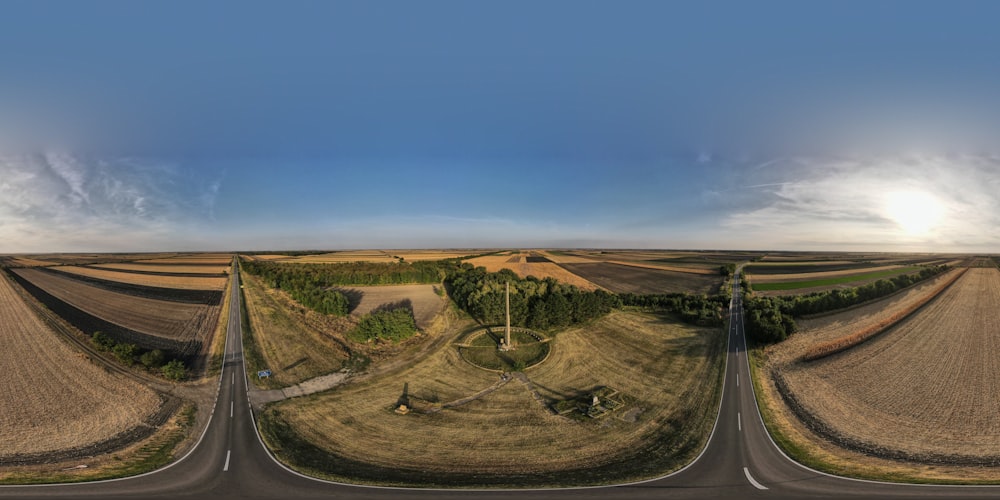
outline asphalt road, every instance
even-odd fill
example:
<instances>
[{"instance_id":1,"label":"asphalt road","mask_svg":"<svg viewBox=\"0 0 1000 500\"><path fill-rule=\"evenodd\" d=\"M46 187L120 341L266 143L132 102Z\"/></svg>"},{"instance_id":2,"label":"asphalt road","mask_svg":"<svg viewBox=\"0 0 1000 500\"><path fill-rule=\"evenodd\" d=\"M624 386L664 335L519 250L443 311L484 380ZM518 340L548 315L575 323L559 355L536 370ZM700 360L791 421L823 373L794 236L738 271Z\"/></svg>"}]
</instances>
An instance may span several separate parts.
<instances>
[{"instance_id":1,"label":"asphalt road","mask_svg":"<svg viewBox=\"0 0 1000 500\"><path fill-rule=\"evenodd\" d=\"M199 445L183 459L162 470L133 478L84 484L0 487L0 497L21 498L326 498L363 499L413 498L624 499L751 498L983 498L1000 496L1000 487L955 487L883 484L832 477L803 468L786 458L770 440L757 410L746 357L741 300L738 287L734 287L724 387L719 416L709 444L699 458L685 469L661 479L613 487L548 490L419 490L376 488L327 483L299 476L276 463L258 439L250 411L240 337L240 294L232 293L225 362L221 375L219 395L212 418ZM239 276L233 273L233 290L239 290Z\"/></svg>"}]
</instances>

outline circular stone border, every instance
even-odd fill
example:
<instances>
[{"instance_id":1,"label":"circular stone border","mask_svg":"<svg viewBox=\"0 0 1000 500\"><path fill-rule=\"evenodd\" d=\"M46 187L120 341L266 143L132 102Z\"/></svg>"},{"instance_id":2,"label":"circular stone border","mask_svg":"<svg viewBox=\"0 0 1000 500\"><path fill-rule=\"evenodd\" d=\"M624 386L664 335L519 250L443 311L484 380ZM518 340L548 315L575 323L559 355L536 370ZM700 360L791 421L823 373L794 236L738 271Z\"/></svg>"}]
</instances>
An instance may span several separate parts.
<instances>
[{"instance_id":1,"label":"circular stone border","mask_svg":"<svg viewBox=\"0 0 1000 500\"><path fill-rule=\"evenodd\" d=\"M516 353L517 349L510 351L499 351L498 347L484 346L473 346L471 342L485 335L497 334L496 330L503 331L504 326L491 326L474 330L462 336L462 342L456 345L460 358L476 368L496 373L504 373L510 371L517 371L510 367L511 363L501 359L501 363L506 364L507 368L496 368L480 364L469 358L465 353L470 349L490 349L497 354L497 358L504 354ZM536 342L523 345L551 344L552 338L533 330L519 327L511 327L511 332L527 335L537 340ZM526 362L522 370L526 370L542 363L551 355L552 347L548 345L542 355Z\"/></svg>"}]
</instances>

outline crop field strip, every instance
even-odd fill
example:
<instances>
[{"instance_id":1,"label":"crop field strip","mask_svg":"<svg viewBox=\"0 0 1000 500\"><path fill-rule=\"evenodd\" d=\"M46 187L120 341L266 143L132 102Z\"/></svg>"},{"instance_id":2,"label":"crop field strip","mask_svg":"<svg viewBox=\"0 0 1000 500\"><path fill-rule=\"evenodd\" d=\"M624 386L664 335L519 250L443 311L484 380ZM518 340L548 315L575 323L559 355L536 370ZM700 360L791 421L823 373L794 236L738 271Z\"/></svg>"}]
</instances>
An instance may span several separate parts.
<instances>
[{"instance_id":1,"label":"crop field strip","mask_svg":"<svg viewBox=\"0 0 1000 500\"><path fill-rule=\"evenodd\" d=\"M688 439L709 432L718 400L715 390L721 371L720 359L724 338L717 329L692 327L669 322L655 316L618 312L583 328L561 332L554 342L552 355L545 363L526 371L528 384L514 380L489 392L497 383L496 375L467 365L454 348L443 349L394 376L372 379L309 398L284 401L268 409L264 418L265 436L274 418L286 420L300 437L329 451L325 465L368 481L426 482L429 472L442 484L454 485L491 483L552 484L569 477L591 482L603 477L646 477L684 464L701 447ZM574 422L567 417L554 415L546 404L568 398L583 397L605 385L627 395L630 408L599 421ZM432 407L478 394L487 394L461 406L427 414L395 415L390 409L404 391L414 407ZM681 450L674 455L662 450Z\"/></svg>"},{"instance_id":2,"label":"crop field strip","mask_svg":"<svg viewBox=\"0 0 1000 500\"><path fill-rule=\"evenodd\" d=\"M87 267L112 270L143 273L161 273L166 275L217 276L221 276L226 275L229 269L229 265L191 265L136 263L110 263L108 264L98 264L86 266Z\"/></svg>"},{"instance_id":3,"label":"crop field strip","mask_svg":"<svg viewBox=\"0 0 1000 500\"><path fill-rule=\"evenodd\" d=\"M14 273L59 301L103 321L142 335L131 341L149 348L157 347L191 354L198 349L205 336L213 330L217 319L219 307L199 304L188 304L149 299L106 290L69 278L36 269L13 269ZM90 335L94 332L80 328ZM75 324L72 317L66 319ZM104 332L113 335L117 332Z\"/></svg>"},{"instance_id":4,"label":"crop field strip","mask_svg":"<svg viewBox=\"0 0 1000 500\"><path fill-rule=\"evenodd\" d=\"M559 264L566 270L610 291L617 293L667 293L684 292L700 294L715 293L722 281L722 277L716 272L713 276L657 269L643 268L604 262L596 263L575 263Z\"/></svg>"},{"instance_id":5,"label":"crop field strip","mask_svg":"<svg viewBox=\"0 0 1000 500\"><path fill-rule=\"evenodd\" d=\"M128 283L110 279L104 279L97 277L95 272L89 272L85 274L79 274L64 270L65 265L59 267L37 268L36 270L64 278L79 281L106 290L148 299L189 304L219 305L221 300L223 290L184 289Z\"/></svg>"},{"instance_id":6,"label":"crop field strip","mask_svg":"<svg viewBox=\"0 0 1000 500\"><path fill-rule=\"evenodd\" d=\"M4 334L4 348L0 350L0 366L5 367L4 388L0 395L0 463L31 462L30 457L49 455L49 460L60 454L106 442L127 434L156 414L161 407L160 398L151 390L122 376L105 371L68 346L45 324L41 321L17 293L7 274L0 273L0 321Z\"/></svg>"},{"instance_id":7,"label":"crop field strip","mask_svg":"<svg viewBox=\"0 0 1000 500\"><path fill-rule=\"evenodd\" d=\"M156 288L167 288L179 290L221 291L225 286L228 279L224 276L218 275L213 276L202 274L168 274L157 272L144 272L104 269L84 266L60 266L53 268L47 268L53 271L88 277L106 281Z\"/></svg>"}]
</instances>

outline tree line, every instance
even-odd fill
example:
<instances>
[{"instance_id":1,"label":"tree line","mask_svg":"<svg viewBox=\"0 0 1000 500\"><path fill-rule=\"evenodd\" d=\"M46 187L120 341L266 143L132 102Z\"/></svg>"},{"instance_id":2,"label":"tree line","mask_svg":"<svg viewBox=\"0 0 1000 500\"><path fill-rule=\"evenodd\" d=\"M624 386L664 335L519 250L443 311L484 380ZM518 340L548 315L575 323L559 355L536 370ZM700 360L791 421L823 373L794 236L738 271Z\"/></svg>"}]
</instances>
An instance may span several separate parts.
<instances>
[{"instance_id":1,"label":"tree line","mask_svg":"<svg viewBox=\"0 0 1000 500\"><path fill-rule=\"evenodd\" d=\"M451 268L444 283L454 301L474 318L485 324L501 324L505 322L505 286L510 283L510 312L512 325L542 330L573 325L596 319L621 306L621 300L615 295L602 290L584 291L575 286L559 282L553 278L538 279L532 276L521 278L511 270L505 269L492 273L481 267L474 267L470 264L460 264Z\"/></svg>"},{"instance_id":2,"label":"tree line","mask_svg":"<svg viewBox=\"0 0 1000 500\"><path fill-rule=\"evenodd\" d=\"M925 266L917 273L905 274L852 288L837 289L800 295L768 297L754 297L749 293L750 287L746 280L741 277L741 287L745 295L744 304L745 329L750 338L759 342L768 343L780 342L796 331L796 326L793 318L832 311L849 307L886 296L947 271L951 267L946 265Z\"/></svg>"},{"instance_id":3,"label":"tree line","mask_svg":"<svg viewBox=\"0 0 1000 500\"><path fill-rule=\"evenodd\" d=\"M653 308L674 314L684 322L702 326L717 326L723 324L723 311L728 306L730 294L720 294L711 296L682 293L654 294L640 294L626 293L619 295L623 305L644 308ZM723 289L729 290L727 286L723 285Z\"/></svg>"},{"instance_id":4,"label":"tree line","mask_svg":"<svg viewBox=\"0 0 1000 500\"><path fill-rule=\"evenodd\" d=\"M439 283L444 277L444 272L439 262L431 261L400 262L388 263L354 262L319 264L268 262L264 261L245 261L241 265L243 270L262 278L271 286L277 288L295 288L307 283L322 288L349 285L361 286L372 285L409 284L428 284Z\"/></svg>"}]
</instances>

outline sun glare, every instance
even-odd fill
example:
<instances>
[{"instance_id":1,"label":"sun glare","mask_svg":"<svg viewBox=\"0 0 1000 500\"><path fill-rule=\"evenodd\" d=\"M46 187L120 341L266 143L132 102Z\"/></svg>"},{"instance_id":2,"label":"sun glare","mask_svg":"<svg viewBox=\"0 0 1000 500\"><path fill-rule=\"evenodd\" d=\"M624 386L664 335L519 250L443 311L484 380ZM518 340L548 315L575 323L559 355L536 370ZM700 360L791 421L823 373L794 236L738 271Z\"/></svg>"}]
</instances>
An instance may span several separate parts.
<instances>
[{"instance_id":1,"label":"sun glare","mask_svg":"<svg viewBox=\"0 0 1000 500\"><path fill-rule=\"evenodd\" d=\"M886 209L888 217L898 224L901 229L908 235L918 236L927 234L939 223L944 213L944 209L941 203L932 195L924 191L902 191L891 193L887 196Z\"/></svg>"}]
</instances>

